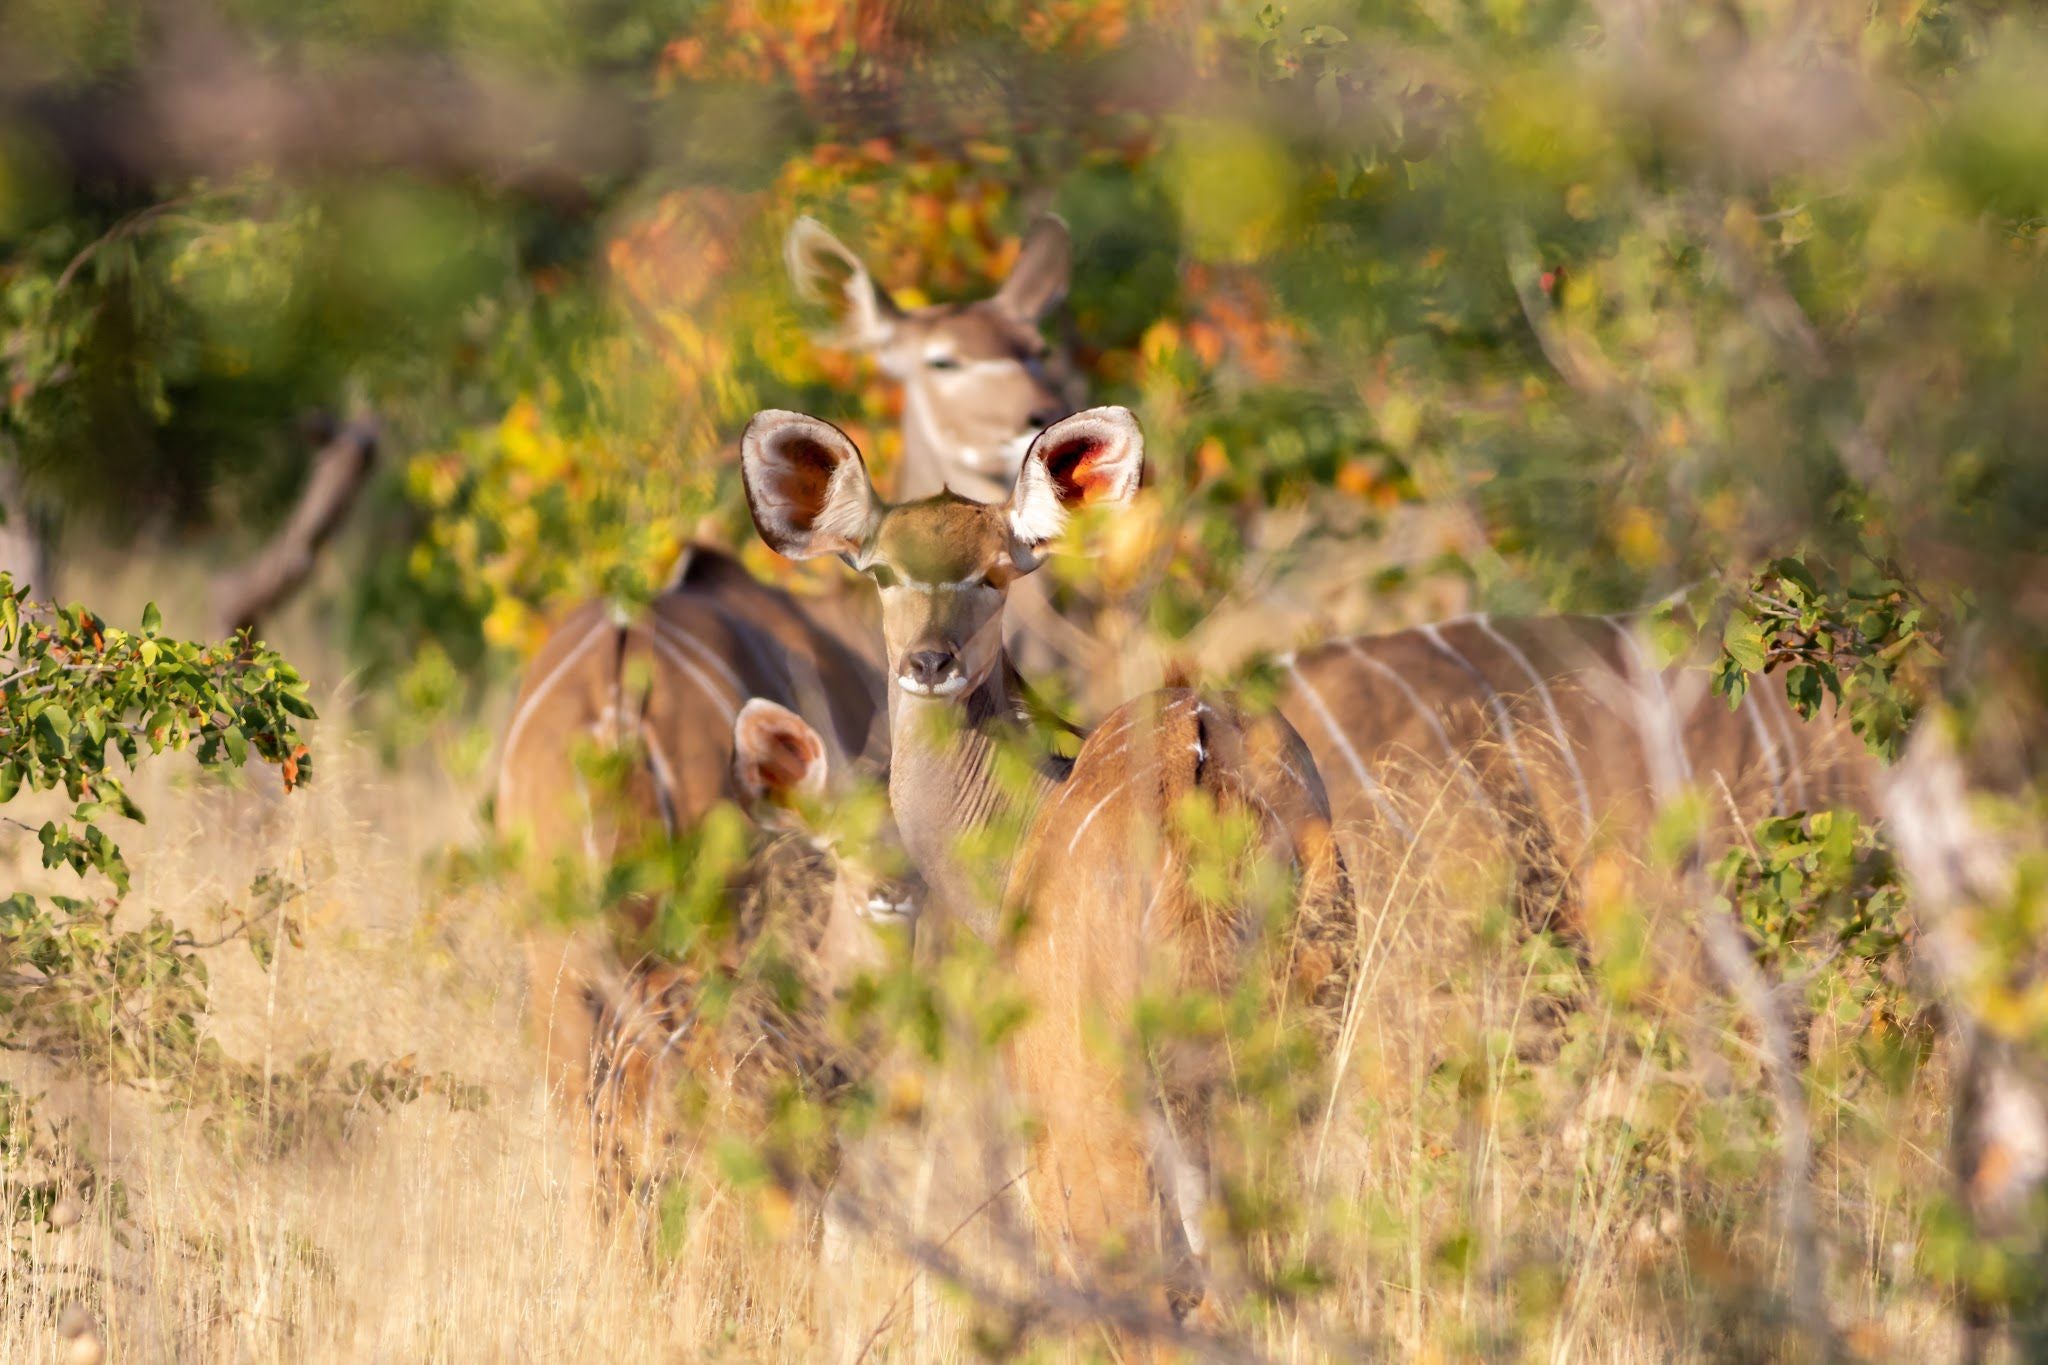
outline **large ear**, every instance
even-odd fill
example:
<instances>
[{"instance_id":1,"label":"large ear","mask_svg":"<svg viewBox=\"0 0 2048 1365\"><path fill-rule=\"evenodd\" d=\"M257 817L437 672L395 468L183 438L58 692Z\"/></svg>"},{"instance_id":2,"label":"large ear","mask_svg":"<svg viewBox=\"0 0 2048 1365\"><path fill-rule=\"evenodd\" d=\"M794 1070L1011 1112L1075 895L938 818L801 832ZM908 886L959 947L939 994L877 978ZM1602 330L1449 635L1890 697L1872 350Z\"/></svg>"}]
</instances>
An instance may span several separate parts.
<instances>
[{"instance_id":1,"label":"large ear","mask_svg":"<svg viewBox=\"0 0 2048 1365\"><path fill-rule=\"evenodd\" d=\"M1068 290L1071 268L1071 249L1069 233L1063 219L1048 213L1034 222L1020 249L1018 259L993 299L1009 313L1025 323L1036 323L1061 302Z\"/></svg>"},{"instance_id":2,"label":"large ear","mask_svg":"<svg viewBox=\"0 0 2048 1365\"><path fill-rule=\"evenodd\" d=\"M742 802L758 818L766 818L769 807L784 807L797 798L813 800L825 793L827 773L827 749L819 733L799 715L774 701L753 697L741 708L734 721L733 777Z\"/></svg>"},{"instance_id":3,"label":"large ear","mask_svg":"<svg viewBox=\"0 0 2048 1365\"><path fill-rule=\"evenodd\" d=\"M835 553L857 557L862 553L882 506L871 487L861 456L851 440L834 426L810 416L782 410L762 410L749 423L740 441L743 483L752 518L764 541L781 555L797 560Z\"/></svg>"},{"instance_id":4,"label":"large ear","mask_svg":"<svg viewBox=\"0 0 2048 1365\"><path fill-rule=\"evenodd\" d=\"M833 313L837 328L825 340L831 345L868 350L888 344L902 315L888 295L876 285L859 258L816 220L806 216L797 218L785 239L785 259L797 294L806 301L824 305Z\"/></svg>"},{"instance_id":5,"label":"large ear","mask_svg":"<svg viewBox=\"0 0 2048 1365\"><path fill-rule=\"evenodd\" d=\"M1071 513L1082 506L1126 504L1137 491L1143 467L1143 434L1134 416L1125 407L1107 406L1086 410L1057 422L1040 433L1027 452L1008 506L1008 519L1015 542L1012 555L1021 570L1035 567L1042 548L1062 532Z\"/></svg>"}]
</instances>

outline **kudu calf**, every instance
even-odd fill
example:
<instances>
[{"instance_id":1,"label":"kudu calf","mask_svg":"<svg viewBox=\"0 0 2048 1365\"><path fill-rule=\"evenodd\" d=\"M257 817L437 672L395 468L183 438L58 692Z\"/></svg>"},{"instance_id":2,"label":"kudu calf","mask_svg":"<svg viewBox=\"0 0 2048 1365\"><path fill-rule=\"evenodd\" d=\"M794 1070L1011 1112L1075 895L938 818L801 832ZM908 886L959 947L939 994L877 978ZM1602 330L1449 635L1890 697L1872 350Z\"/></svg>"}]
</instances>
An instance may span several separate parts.
<instances>
[{"instance_id":1,"label":"kudu calf","mask_svg":"<svg viewBox=\"0 0 2048 1365\"><path fill-rule=\"evenodd\" d=\"M1136 422L1123 408L1097 408L1060 421L1034 440L1007 501L987 506L948 492L905 504L887 505L873 493L859 452L839 430L788 411L757 414L742 443L749 508L765 541L791 558L839 554L879 586L890 682L891 802L904 844L938 904L986 937L1020 924L1013 959L1033 1014L1007 1045L1010 1076L1040 1119L1029 1189L1041 1223L1075 1275L1108 1269L1114 1247L1133 1255L1159 1235L1179 1306L1190 1302L1189 1264L1203 1249L1206 1066L1187 1058L1152 1066L1148 1112L1132 1113L1120 1064L1089 1043L1090 1029L1104 1023L1139 1056L1131 1028L1140 997L1151 991L1226 990L1239 978L1262 918L1247 905L1215 906L1194 890L1182 817L1190 800L1233 813L1256 829L1258 851L1294 872L1300 929L1326 935L1349 925L1342 866L1330 834L1328 805L1308 751L1284 719L1246 717L1227 701L1177 689L1140 697L1113 712L1067 763L1041 746L1029 791L1008 790L997 778L997 751L1007 742L1040 744L1044 735L1003 646L1002 613L1011 583L1034 570L1077 508L1127 504L1139 483L1144 448ZM1008 814L1027 831L996 897L961 855L961 840ZM1299 955L1311 991L1337 978L1336 953Z\"/></svg>"},{"instance_id":2,"label":"kudu calf","mask_svg":"<svg viewBox=\"0 0 2048 1365\"><path fill-rule=\"evenodd\" d=\"M587 1094L589 1133L603 1186L614 1198L649 1188L679 1145L673 1095L687 1081L742 1131L766 1125L768 1104L789 1084L813 1099L829 1100L860 1076L861 1063L825 1024L828 1006L861 972L882 970L889 958L883 926L907 929L916 915L910 890L879 872L863 851L827 837L817 819L819 804L844 791L847 774L830 772L824 740L802 717L774 702L759 697L745 702L734 722L732 776L741 806L765 838L728 887L738 910L729 935L687 964L648 958L597 986Z\"/></svg>"},{"instance_id":3,"label":"kudu calf","mask_svg":"<svg viewBox=\"0 0 2048 1365\"><path fill-rule=\"evenodd\" d=\"M642 613L621 618L604 602L585 604L558 627L530 666L501 744L495 819L500 833L541 860L570 855L599 870L638 846L692 829L723 799L761 813L792 792L811 795L824 772L842 776L877 735L879 679L855 649L820 625L788 596L762 585L732 560L698 548L671 586ZM565 1111L581 1115L598 1092L591 1075L594 1056L619 1049L618 1036L669 984L657 963L628 969L620 955L648 929L649 905L630 897L576 927L536 926L527 935L531 1023L545 1052L550 1086ZM898 889L882 887L870 898L868 875L835 854L822 862L808 893L823 907L862 906L871 919L897 920L906 902ZM584 750L616 752L629 759L617 794L590 789ZM820 950L839 954L858 941L836 909ZM616 1062L607 1064L612 1092L637 1094ZM613 1115L599 1128L618 1133L623 1122Z\"/></svg>"}]
</instances>

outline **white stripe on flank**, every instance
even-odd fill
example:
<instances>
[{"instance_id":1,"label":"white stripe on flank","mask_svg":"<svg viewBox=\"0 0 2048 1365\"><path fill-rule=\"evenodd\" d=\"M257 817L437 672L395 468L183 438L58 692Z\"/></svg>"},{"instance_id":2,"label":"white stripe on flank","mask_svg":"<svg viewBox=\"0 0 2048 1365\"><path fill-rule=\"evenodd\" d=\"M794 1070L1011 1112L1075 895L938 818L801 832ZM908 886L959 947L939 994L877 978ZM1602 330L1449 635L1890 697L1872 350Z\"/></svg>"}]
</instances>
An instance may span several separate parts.
<instances>
[{"instance_id":1,"label":"white stripe on flank","mask_svg":"<svg viewBox=\"0 0 2048 1365\"><path fill-rule=\"evenodd\" d=\"M1296 767L1283 756L1279 760L1284 771L1313 803L1317 800L1318 794L1316 789ZM1321 799L1327 801L1326 792Z\"/></svg>"},{"instance_id":2,"label":"white stripe on flank","mask_svg":"<svg viewBox=\"0 0 2048 1365\"><path fill-rule=\"evenodd\" d=\"M798 704L797 710L809 720L822 737L827 748L828 771L843 772L847 770L848 759L840 739L836 717L821 670L810 655L801 651L790 650L784 660Z\"/></svg>"},{"instance_id":3,"label":"white stripe on flank","mask_svg":"<svg viewBox=\"0 0 2048 1365\"><path fill-rule=\"evenodd\" d=\"M1079 842L1096 817L1112 799L1122 794L1128 784L1124 782L1120 782L1094 804L1076 828L1069 842L1069 855L1073 854Z\"/></svg>"},{"instance_id":4,"label":"white stripe on flank","mask_svg":"<svg viewBox=\"0 0 2048 1365\"><path fill-rule=\"evenodd\" d=\"M1367 653L1355 639L1348 639L1344 643L1360 662L1375 670L1394 685L1429 726L1440 742L1447 758L1455 768L1470 794L1493 814L1497 820L1501 819L1497 806L1472 773L1470 761L1458 751L1436 713L1391 666Z\"/></svg>"},{"instance_id":5,"label":"white stripe on flank","mask_svg":"<svg viewBox=\"0 0 2048 1365\"><path fill-rule=\"evenodd\" d=\"M1414 831L1392 806L1381 787L1368 772L1348 737L1338 725L1323 699L1294 662L1290 661L1287 666L1302 691L1304 699L1316 713L1320 723L1336 742L1359 785L1379 808L1398 832L1410 839L1414 838Z\"/></svg>"},{"instance_id":6,"label":"white stripe on flank","mask_svg":"<svg viewBox=\"0 0 2048 1365\"><path fill-rule=\"evenodd\" d=\"M575 771L574 785L578 798L578 806L583 815L582 839L587 859L593 866L601 861L596 837L596 817L587 782L580 768Z\"/></svg>"},{"instance_id":7,"label":"white stripe on flank","mask_svg":"<svg viewBox=\"0 0 2048 1365\"><path fill-rule=\"evenodd\" d=\"M1502 698L1480 669L1444 640L1437 625L1425 624L1419 628L1424 637L1446 657L1469 675L1482 688L1486 703L1501 730L1504 744L1516 768L1525 790L1533 802L1536 798L1536 791L1522 758L1516 738L1516 728Z\"/></svg>"},{"instance_id":8,"label":"white stripe on flank","mask_svg":"<svg viewBox=\"0 0 2048 1365\"><path fill-rule=\"evenodd\" d=\"M509 791L513 769L511 760L524 729L539 705L561 680L566 673L595 642L613 629L609 621L600 621L556 665L530 695L514 717L507 731L500 753L500 804L508 804L504 795Z\"/></svg>"},{"instance_id":9,"label":"white stripe on flank","mask_svg":"<svg viewBox=\"0 0 2048 1365\"><path fill-rule=\"evenodd\" d=\"M1675 708L1665 689L1661 671L1654 669L1633 632L1616 617L1601 617L1621 639L1627 650L1629 666L1627 676L1636 703L1638 736L1651 770L1653 788L1661 800L1692 780L1691 766L1677 728ZM1654 699L1648 690L1651 683L1656 687Z\"/></svg>"},{"instance_id":10,"label":"white stripe on flank","mask_svg":"<svg viewBox=\"0 0 2048 1365\"><path fill-rule=\"evenodd\" d=\"M1741 708L1747 717L1753 734L1768 765L1773 791L1772 815L1777 816L1785 813L1784 800L1783 766L1779 754L1777 741L1771 734L1759 712L1755 686L1745 689Z\"/></svg>"},{"instance_id":11,"label":"white stripe on flank","mask_svg":"<svg viewBox=\"0 0 2048 1365\"><path fill-rule=\"evenodd\" d=\"M645 749L656 788L657 804L667 833L672 838L678 834L679 817L676 803L674 773L657 743L642 731L639 737Z\"/></svg>"},{"instance_id":12,"label":"white stripe on flank","mask_svg":"<svg viewBox=\"0 0 2048 1365\"><path fill-rule=\"evenodd\" d=\"M1594 829L1593 814L1586 780L1549 688L1524 651L1496 629L1485 612L1472 618L1481 630L1510 656L1530 680L1545 710L1560 750L1570 769L1580 810L1588 833Z\"/></svg>"},{"instance_id":13,"label":"white stripe on flank","mask_svg":"<svg viewBox=\"0 0 2048 1365\"><path fill-rule=\"evenodd\" d=\"M703 662L709 665L732 690L736 697L744 698L750 695L750 690L727 661L703 642L679 625L667 620L658 612L650 612L657 634L666 634L678 644L687 648Z\"/></svg>"},{"instance_id":14,"label":"white stripe on flank","mask_svg":"<svg viewBox=\"0 0 2048 1365\"><path fill-rule=\"evenodd\" d=\"M715 686L710 678L694 665L681 651L676 649L659 630L649 633L649 641L696 684L698 688L720 708L729 724L737 717L737 701L728 701Z\"/></svg>"},{"instance_id":15,"label":"white stripe on flank","mask_svg":"<svg viewBox=\"0 0 2048 1365\"><path fill-rule=\"evenodd\" d=\"M1204 703L1199 696L1183 698L1174 704L1190 703L1190 713L1196 722L1195 737L1190 747L1198 765L1206 764L1207 754L1201 735L1200 720L1205 711Z\"/></svg>"},{"instance_id":16,"label":"white stripe on flank","mask_svg":"<svg viewBox=\"0 0 2048 1365\"><path fill-rule=\"evenodd\" d=\"M845 751L831 695L816 657L806 648L786 648L772 632L744 617L736 606L712 597L700 598L741 645L757 675L774 683L786 682L796 712L814 727L826 746L829 772L845 772L851 757ZM716 663L741 698L764 696L776 701L773 695L743 684L717 652L693 637L702 657ZM680 624L668 622L672 630L682 632ZM815 628L804 633L808 639L815 639Z\"/></svg>"},{"instance_id":17,"label":"white stripe on flank","mask_svg":"<svg viewBox=\"0 0 2048 1365\"><path fill-rule=\"evenodd\" d=\"M1776 719L1778 732L1785 752L1793 786L1794 799L1799 809L1809 809L1809 795L1804 770L1805 763L1798 750L1794 726L1803 723L1792 709L1790 702L1780 687L1776 691L1780 709Z\"/></svg>"}]
</instances>

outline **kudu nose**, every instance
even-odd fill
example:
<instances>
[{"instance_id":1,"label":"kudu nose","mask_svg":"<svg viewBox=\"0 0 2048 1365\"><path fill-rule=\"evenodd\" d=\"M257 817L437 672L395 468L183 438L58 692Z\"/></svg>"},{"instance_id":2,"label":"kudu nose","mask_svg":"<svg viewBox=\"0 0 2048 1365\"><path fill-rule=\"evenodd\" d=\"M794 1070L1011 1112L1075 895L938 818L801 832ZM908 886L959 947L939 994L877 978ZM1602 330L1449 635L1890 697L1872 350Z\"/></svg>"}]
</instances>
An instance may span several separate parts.
<instances>
[{"instance_id":1,"label":"kudu nose","mask_svg":"<svg viewBox=\"0 0 2048 1365\"><path fill-rule=\"evenodd\" d=\"M902 671L912 682L925 687L935 687L948 678L956 666L956 657L951 650L931 649L909 653L903 660Z\"/></svg>"}]
</instances>

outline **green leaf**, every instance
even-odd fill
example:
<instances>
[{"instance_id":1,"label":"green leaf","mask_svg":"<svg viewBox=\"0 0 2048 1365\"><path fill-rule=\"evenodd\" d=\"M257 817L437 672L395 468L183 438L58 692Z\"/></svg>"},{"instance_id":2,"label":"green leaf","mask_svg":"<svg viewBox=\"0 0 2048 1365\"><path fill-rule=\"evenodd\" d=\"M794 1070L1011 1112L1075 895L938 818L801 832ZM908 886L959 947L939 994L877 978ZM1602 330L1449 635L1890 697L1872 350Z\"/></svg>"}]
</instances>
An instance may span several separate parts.
<instances>
[{"instance_id":1,"label":"green leaf","mask_svg":"<svg viewBox=\"0 0 2048 1365\"><path fill-rule=\"evenodd\" d=\"M1730 616L1723 630L1723 649L1732 660L1747 672L1759 672L1764 669L1768 655L1763 629L1756 621L1739 612Z\"/></svg>"},{"instance_id":2,"label":"green leaf","mask_svg":"<svg viewBox=\"0 0 2048 1365\"><path fill-rule=\"evenodd\" d=\"M1802 598L1809 598L1819 595L1819 588L1811 573L1801 561L1792 557L1783 557L1773 563L1772 572L1785 582L1788 589L1787 596L1797 605Z\"/></svg>"},{"instance_id":3,"label":"green leaf","mask_svg":"<svg viewBox=\"0 0 2048 1365\"><path fill-rule=\"evenodd\" d=\"M1670 611L1653 612L1646 620L1646 629L1657 658L1666 662L1682 658L1694 647L1697 637L1694 630Z\"/></svg>"},{"instance_id":4,"label":"green leaf","mask_svg":"<svg viewBox=\"0 0 2048 1365\"><path fill-rule=\"evenodd\" d=\"M154 601L147 603L142 613L141 626L145 635L153 637L161 631L161 614Z\"/></svg>"},{"instance_id":5,"label":"green leaf","mask_svg":"<svg viewBox=\"0 0 2048 1365\"><path fill-rule=\"evenodd\" d=\"M1785 680L1787 696L1801 716L1810 719L1819 708L1822 698L1822 687L1819 675L1813 666L1801 663L1793 666L1786 671Z\"/></svg>"},{"instance_id":6,"label":"green leaf","mask_svg":"<svg viewBox=\"0 0 2048 1365\"><path fill-rule=\"evenodd\" d=\"M61 705L50 705L42 709L36 717L36 724L61 758L69 754L68 740L73 728L72 718Z\"/></svg>"}]
</instances>

